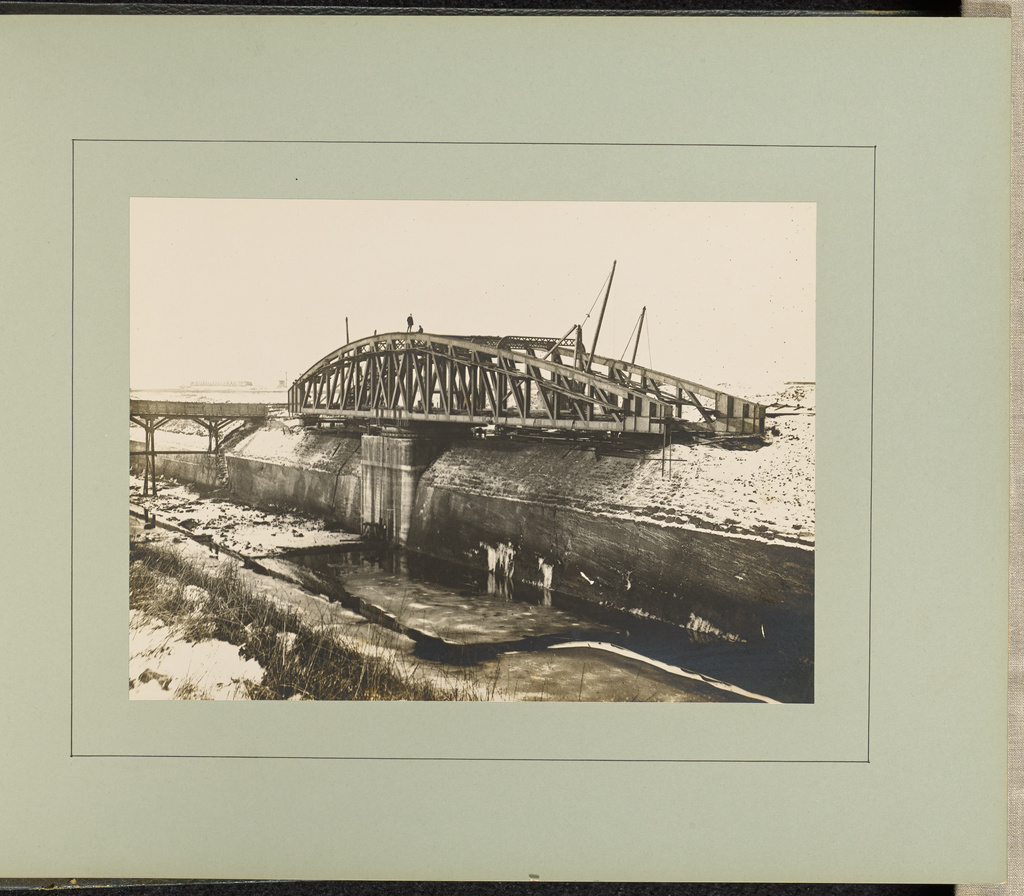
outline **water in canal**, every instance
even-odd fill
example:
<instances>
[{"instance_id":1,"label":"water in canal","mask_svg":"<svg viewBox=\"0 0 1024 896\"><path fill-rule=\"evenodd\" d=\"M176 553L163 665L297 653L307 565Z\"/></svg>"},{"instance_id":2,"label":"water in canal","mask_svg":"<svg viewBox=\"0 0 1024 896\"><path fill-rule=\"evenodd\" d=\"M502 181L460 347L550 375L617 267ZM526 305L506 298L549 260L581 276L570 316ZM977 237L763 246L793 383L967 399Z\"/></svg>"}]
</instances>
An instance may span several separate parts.
<instances>
[{"instance_id":1,"label":"water in canal","mask_svg":"<svg viewBox=\"0 0 1024 896\"><path fill-rule=\"evenodd\" d=\"M369 616L371 609L393 620L411 618L411 630L427 633L416 647L427 658L470 664L503 655L559 651L548 649L559 643L600 643L622 652L635 666L647 665L653 670L681 670L731 685L735 690L709 689L710 699L736 699L734 691L745 691L781 702L813 702L813 665L806 650L796 646L812 637L811 632L795 632L791 649L770 648L765 643L728 641L713 635L627 613L469 567L442 562L421 554L397 549L349 550L331 549L289 552L282 558L323 594ZM687 679L676 674L682 686ZM659 672L664 680L673 678Z\"/></svg>"}]
</instances>

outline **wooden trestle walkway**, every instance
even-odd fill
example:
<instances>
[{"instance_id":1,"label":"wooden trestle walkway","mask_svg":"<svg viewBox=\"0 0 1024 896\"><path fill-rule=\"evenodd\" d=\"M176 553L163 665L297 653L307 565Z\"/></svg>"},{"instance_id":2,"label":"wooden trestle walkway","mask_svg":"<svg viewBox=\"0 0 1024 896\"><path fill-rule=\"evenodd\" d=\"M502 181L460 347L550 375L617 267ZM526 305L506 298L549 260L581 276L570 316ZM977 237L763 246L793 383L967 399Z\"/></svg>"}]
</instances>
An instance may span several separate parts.
<instances>
[{"instance_id":1,"label":"wooden trestle walkway","mask_svg":"<svg viewBox=\"0 0 1024 896\"><path fill-rule=\"evenodd\" d=\"M268 405L251 403L188 402L130 399L130 420L145 430L145 448L141 451L130 451L131 455L145 455L143 495L148 495L151 483L153 496L157 495L156 474L156 454L216 454L220 446L220 439L225 427L232 422L262 420L268 416ZM208 436L207 451L167 450L158 451L155 447L155 432L166 423L176 419L190 420L200 424L206 429Z\"/></svg>"}]
</instances>

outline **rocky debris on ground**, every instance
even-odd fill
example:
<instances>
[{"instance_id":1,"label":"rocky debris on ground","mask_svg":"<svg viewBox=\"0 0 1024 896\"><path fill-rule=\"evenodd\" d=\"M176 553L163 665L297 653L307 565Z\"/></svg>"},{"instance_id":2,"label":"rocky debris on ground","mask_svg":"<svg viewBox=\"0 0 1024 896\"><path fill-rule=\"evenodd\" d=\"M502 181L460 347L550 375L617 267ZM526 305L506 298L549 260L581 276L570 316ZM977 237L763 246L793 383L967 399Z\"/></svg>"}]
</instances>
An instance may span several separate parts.
<instances>
[{"instance_id":1,"label":"rocky debris on ground","mask_svg":"<svg viewBox=\"0 0 1024 896\"><path fill-rule=\"evenodd\" d=\"M358 540L356 535L328 529L323 521L300 513L264 510L212 497L203 497L187 486L162 482L158 497L142 496L142 480L132 474L129 483L129 496L132 505L139 511L155 514L158 520L186 530L196 536L213 538L220 547L253 557L270 556L297 549L344 545Z\"/></svg>"},{"instance_id":2,"label":"rocky debris on ground","mask_svg":"<svg viewBox=\"0 0 1024 896\"><path fill-rule=\"evenodd\" d=\"M139 676L137 681L141 686L151 681L157 682L163 690L168 690L170 684L173 680L172 676L159 673L147 667ZM132 687L131 679L128 686Z\"/></svg>"}]
</instances>

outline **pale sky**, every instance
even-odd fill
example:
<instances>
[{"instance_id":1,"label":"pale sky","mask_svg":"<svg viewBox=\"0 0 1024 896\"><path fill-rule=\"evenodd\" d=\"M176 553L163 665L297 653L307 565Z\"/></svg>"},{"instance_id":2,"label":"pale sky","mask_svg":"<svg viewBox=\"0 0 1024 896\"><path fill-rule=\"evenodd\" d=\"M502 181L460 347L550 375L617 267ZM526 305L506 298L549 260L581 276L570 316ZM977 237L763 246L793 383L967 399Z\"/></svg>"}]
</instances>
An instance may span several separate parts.
<instances>
[{"instance_id":1,"label":"pale sky","mask_svg":"<svg viewBox=\"0 0 1024 896\"><path fill-rule=\"evenodd\" d=\"M494 202L186 199L135 198L131 200L130 366L131 388L171 388L197 380L250 380L259 386L296 378L315 361L344 344L346 315L353 340L379 332L404 331L408 313L430 334L560 336L586 316L616 260L617 266L597 353L616 358L623 354L642 305L648 312L636 362L707 385L772 386L786 380L815 380L815 204L809 203ZM584 324L584 340L590 349L601 302Z\"/></svg>"}]
</instances>

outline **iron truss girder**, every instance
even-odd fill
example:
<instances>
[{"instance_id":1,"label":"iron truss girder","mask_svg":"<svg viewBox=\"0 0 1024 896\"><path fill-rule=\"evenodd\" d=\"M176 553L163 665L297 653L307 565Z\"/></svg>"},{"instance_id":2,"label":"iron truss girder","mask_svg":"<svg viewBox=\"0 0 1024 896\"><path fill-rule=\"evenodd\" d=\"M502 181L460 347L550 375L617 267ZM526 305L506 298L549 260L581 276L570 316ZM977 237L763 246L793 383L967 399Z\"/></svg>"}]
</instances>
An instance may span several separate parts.
<instances>
[{"instance_id":1,"label":"iron truss girder","mask_svg":"<svg viewBox=\"0 0 1024 896\"><path fill-rule=\"evenodd\" d=\"M590 371L577 366L576 340L539 337L466 337L416 333L389 333L351 342L321 359L296 380L289 392L289 411L307 418L378 418L511 426L566 428L656 433L677 421L688 428L716 433L764 434L764 407L758 404L675 376L623 361L589 354ZM562 349L572 357L573 363L564 363Z\"/></svg>"}]
</instances>

